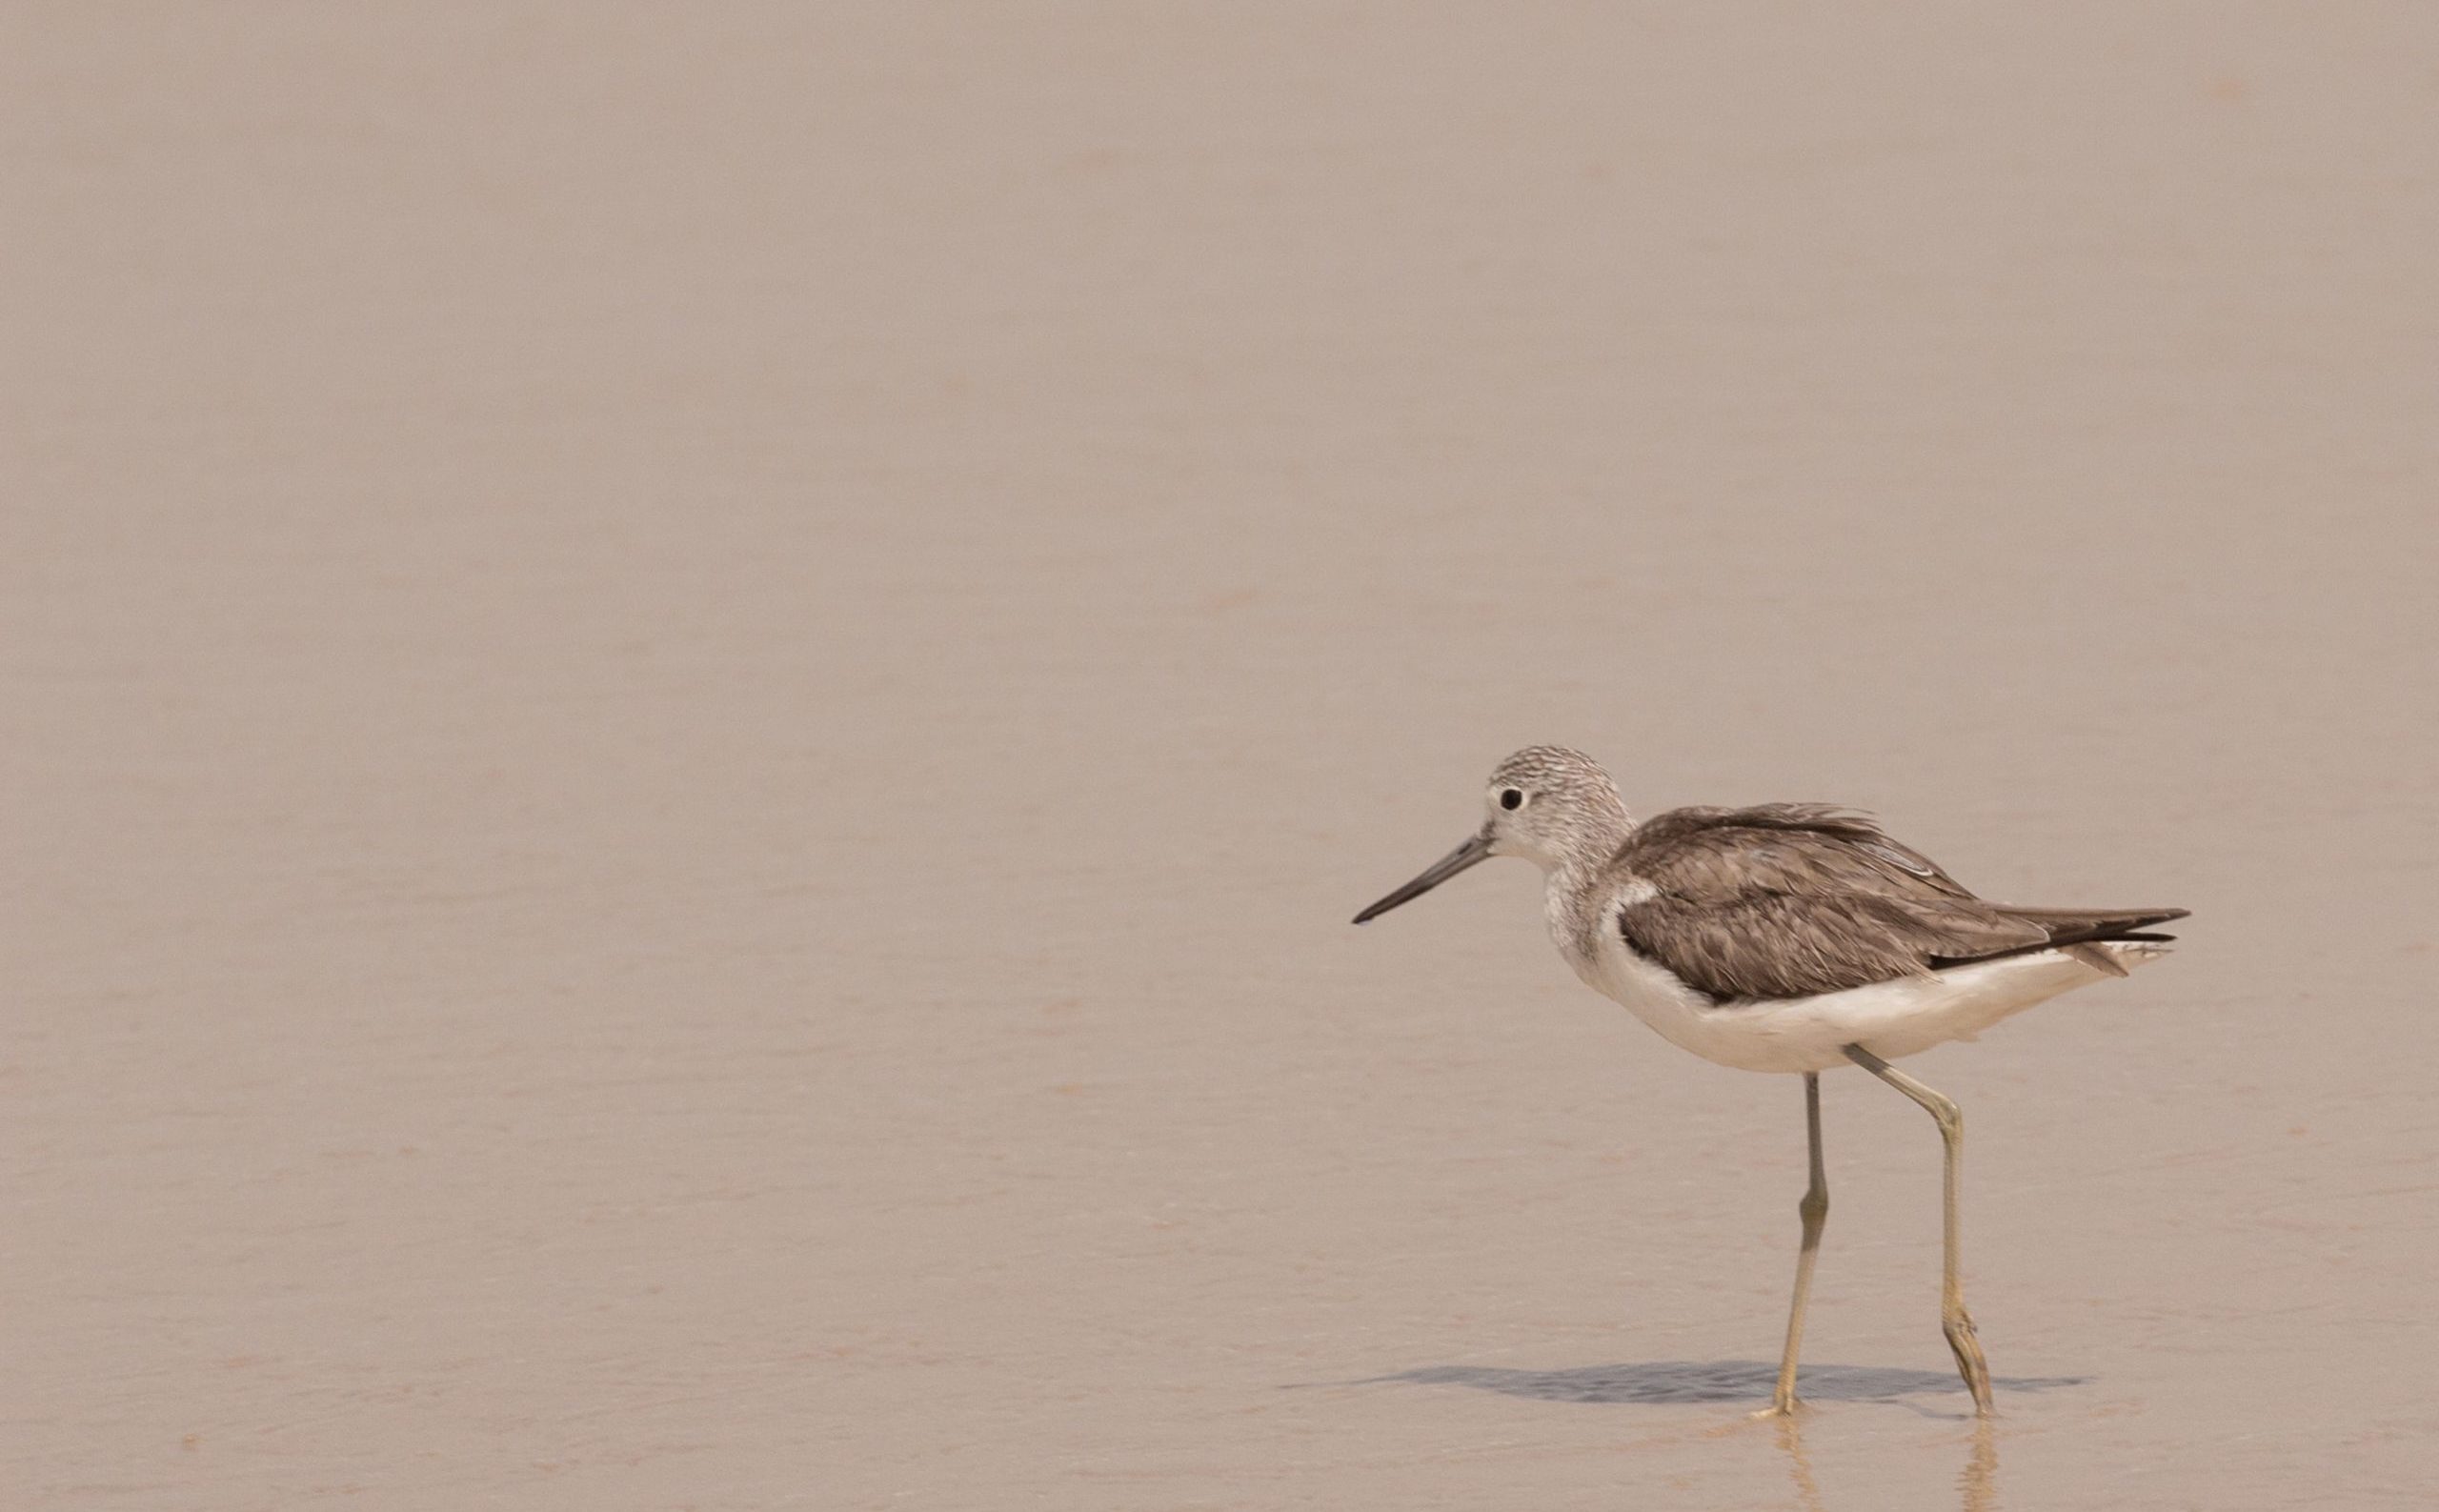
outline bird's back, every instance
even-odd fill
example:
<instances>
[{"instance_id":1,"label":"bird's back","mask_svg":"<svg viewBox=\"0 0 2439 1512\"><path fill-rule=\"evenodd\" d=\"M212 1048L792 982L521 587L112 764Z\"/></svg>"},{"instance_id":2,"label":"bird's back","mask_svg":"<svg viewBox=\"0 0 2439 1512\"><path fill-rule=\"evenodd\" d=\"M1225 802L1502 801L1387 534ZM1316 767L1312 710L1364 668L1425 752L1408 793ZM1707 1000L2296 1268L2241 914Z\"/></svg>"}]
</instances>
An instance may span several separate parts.
<instances>
[{"instance_id":1,"label":"bird's back","mask_svg":"<svg viewBox=\"0 0 2439 1512\"><path fill-rule=\"evenodd\" d=\"M1869 816L1817 804L1771 804L1740 809L1686 808L1657 815L1632 831L1595 883L1615 902L1603 920L1630 948L1716 1001L1786 998L1839 991L2008 956L2163 937L2145 935L2149 926L2186 916L2183 909L2059 909L2016 907L1980 898L1920 853L1889 837ZM2105 972L2123 975L2111 953L2092 949L2083 958Z\"/></svg>"}]
</instances>

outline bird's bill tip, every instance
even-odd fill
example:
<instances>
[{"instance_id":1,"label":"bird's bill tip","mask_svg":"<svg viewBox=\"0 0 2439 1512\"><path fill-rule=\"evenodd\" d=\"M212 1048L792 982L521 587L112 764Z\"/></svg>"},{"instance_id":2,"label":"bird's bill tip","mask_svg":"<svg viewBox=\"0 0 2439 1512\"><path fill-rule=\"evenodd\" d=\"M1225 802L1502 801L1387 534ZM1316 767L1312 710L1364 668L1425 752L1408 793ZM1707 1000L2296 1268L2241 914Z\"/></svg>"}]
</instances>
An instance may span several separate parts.
<instances>
[{"instance_id":1,"label":"bird's bill tip","mask_svg":"<svg viewBox=\"0 0 2439 1512\"><path fill-rule=\"evenodd\" d=\"M1412 879L1364 909L1354 917L1353 922L1360 925L1421 895L1490 856L1490 840L1487 835L1477 834Z\"/></svg>"}]
</instances>

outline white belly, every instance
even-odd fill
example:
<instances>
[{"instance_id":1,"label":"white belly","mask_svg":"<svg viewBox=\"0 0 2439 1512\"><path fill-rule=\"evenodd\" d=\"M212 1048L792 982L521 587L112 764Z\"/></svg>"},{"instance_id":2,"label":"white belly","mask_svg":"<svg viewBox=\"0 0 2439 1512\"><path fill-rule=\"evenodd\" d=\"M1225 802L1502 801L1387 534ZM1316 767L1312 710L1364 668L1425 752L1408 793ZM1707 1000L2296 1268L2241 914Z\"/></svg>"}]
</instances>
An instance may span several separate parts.
<instances>
[{"instance_id":1,"label":"white belly","mask_svg":"<svg viewBox=\"0 0 2439 1512\"><path fill-rule=\"evenodd\" d=\"M1712 1006L1667 970L1631 951L1614 931L1603 930L1592 959L1569 950L1569 960L1588 984L1620 1002L1670 1042L1716 1063L1744 1070L1789 1073L1824 1070L1848 1063L1843 1047L1854 1042L1891 1061L1952 1040L1972 1038L2003 1018L2063 993L2107 978L2105 972L2061 952L2047 951L1959 967L1813 997ZM2114 944L2104 947L2128 968L2167 953L2155 944Z\"/></svg>"}]
</instances>

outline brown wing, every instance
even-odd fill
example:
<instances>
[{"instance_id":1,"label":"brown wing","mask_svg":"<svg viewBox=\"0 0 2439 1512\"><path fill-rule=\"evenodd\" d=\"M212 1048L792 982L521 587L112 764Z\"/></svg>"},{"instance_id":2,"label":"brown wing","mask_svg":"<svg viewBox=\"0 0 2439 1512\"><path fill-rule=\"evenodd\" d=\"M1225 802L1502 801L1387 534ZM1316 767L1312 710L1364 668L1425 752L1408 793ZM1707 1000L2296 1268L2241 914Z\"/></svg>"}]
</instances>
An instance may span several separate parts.
<instances>
[{"instance_id":1,"label":"brown wing","mask_svg":"<svg viewBox=\"0 0 2439 1512\"><path fill-rule=\"evenodd\" d=\"M1886 836L1868 816L1821 805L1779 804L1742 809L1683 809L1660 815L1639 827L1614 859L1615 870L1632 881L1615 924L1630 946L1713 998L1772 998L1838 991L1977 959L2110 938L2184 914L2184 910L2083 911L2018 909L1981 900L1920 854Z\"/></svg>"}]
</instances>

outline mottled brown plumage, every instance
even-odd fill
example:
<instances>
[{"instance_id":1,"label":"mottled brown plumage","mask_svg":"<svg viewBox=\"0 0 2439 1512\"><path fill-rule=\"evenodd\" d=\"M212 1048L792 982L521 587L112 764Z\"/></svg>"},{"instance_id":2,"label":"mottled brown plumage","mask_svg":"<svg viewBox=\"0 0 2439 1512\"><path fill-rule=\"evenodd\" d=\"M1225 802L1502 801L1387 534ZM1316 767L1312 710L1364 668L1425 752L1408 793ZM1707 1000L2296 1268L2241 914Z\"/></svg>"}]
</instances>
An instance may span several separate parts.
<instances>
[{"instance_id":1,"label":"mottled brown plumage","mask_svg":"<svg viewBox=\"0 0 2439 1512\"><path fill-rule=\"evenodd\" d=\"M1580 977L1673 1043L1723 1067L1804 1075L1810 1169L1794 1291L1771 1413L1792 1414L1811 1277L1828 1204L1820 1117L1820 1073L1852 1063L1898 1090L1932 1115L1943 1139L1942 1328L1979 1413L1992 1410L1991 1381L1961 1282L1959 1200L1964 1121L1954 1102L1894 1067L1892 1059L1975 1036L2018 1012L2161 956L2164 937L2140 930L2186 915L2185 909L2030 909L1986 902L1862 815L1819 804L1676 809L1637 826L1601 765L1571 748L1535 745L1510 755L1490 775L1480 827L1448 855L1354 917L1358 925L1400 906L1494 855L1529 858L1544 872L1543 915L1555 944Z\"/></svg>"},{"instance_id":2,"label":"mottled brown plumage","mask_svg":"<svg viewBox=\"0 0 2439 1512\"><path fill-rule=\"evenodd\" d=\"M1626 878L1615 923L1630 947L1716 1000L1785 998L1842 990L2010 954L2134 937L2147 926L2185 916L2185 909L2074 910L2017 908L1978 898L1925 857L1887 836L1867 816L1825 805L1772 804L1742 809L1684 808L1658 815L1631 831L1608 867ZM2100 969L2123 975L2106 952L2093 950Z\"/></svg>"}]
</instances>

